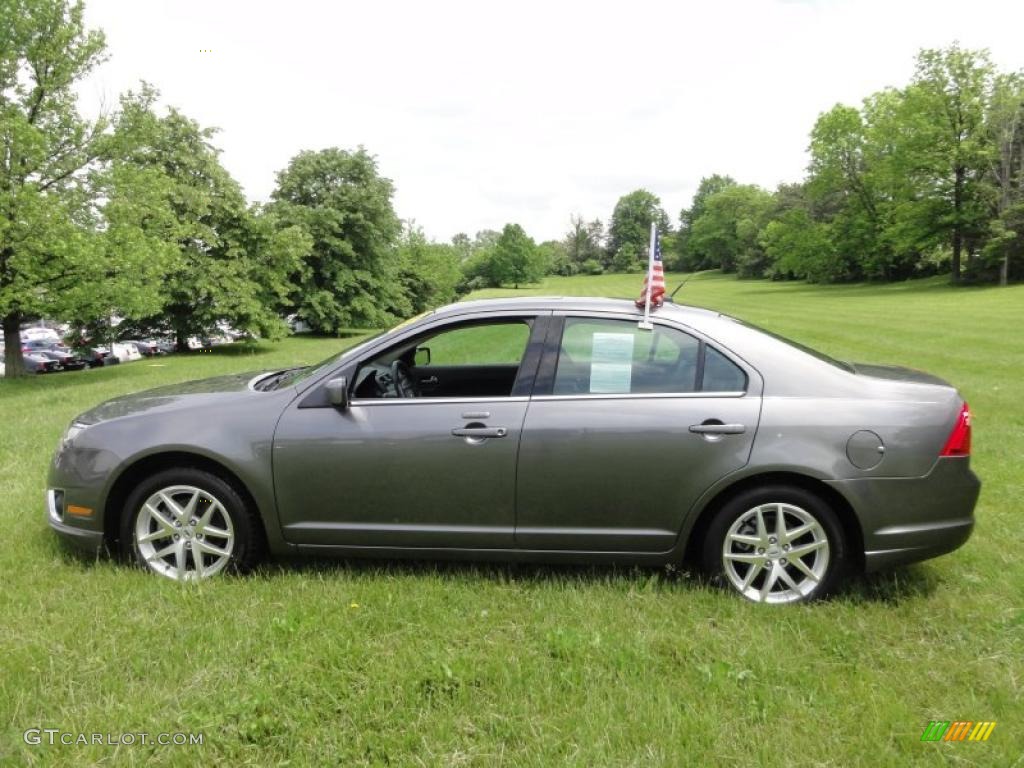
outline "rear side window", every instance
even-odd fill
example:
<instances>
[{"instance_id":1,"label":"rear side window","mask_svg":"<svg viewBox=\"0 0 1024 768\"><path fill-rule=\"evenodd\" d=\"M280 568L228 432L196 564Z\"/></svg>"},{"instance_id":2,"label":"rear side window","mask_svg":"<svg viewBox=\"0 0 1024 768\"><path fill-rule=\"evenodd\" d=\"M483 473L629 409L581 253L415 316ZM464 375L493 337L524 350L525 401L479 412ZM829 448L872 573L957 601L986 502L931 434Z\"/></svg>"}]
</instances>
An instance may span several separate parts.
<instances>
[{"instance_id":1,"label":"rear side window","mask_svg":"<svg viewBox=\"0 0 1024 768\"><path fill-rule=\"evenodd\" d=\"M745 372L718 351L686 333L673 328L657 325L653 331L640 330L635 321L582 318L566 318L554 378L553 395L601 394L683 394L697 392L741 392L746 390L747 378Z\"/></svg>"},{"instance_id":2,"label":"rear side window","mask_svg":"<svg viewBox=\"0 0 1024 768\"><path fill-rule=\"evenodd\" d=\"M706 345L702 392L738 392L746 390L747 378L745 372L722 354L712 347Z\"/></svg>"}]
</instances>

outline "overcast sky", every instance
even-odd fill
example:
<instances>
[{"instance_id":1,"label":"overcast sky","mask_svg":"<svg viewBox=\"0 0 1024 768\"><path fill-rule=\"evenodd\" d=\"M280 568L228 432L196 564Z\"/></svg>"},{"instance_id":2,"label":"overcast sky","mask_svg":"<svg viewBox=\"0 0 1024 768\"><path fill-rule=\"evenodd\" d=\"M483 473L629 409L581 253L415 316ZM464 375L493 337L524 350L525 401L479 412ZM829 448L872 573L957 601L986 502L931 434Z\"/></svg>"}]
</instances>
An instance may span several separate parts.
<instances>
[{"instance_id":1,"label":"overcast sky","mask_svg":"<svg viewBox=\"0 0 1024 768\"><path fill-rule=\"evenodd\" d=\"M818 114L837 102L856 104L874 90L908 81L917 49L951 44L988 48L1003 69L1024 69L1024 3L979 1L771 0L681 2L504 2L251 0L86 0L88 22L107 33L110 59L82 89L83 107L90 112L145 79L159 88L166 104L176 106L205 126L217 126L224 164L254 201L268 199L279 170L300 150L363 145L377 156L381 172L395 182L398 216L413 219L437 240L517 221L539 241L563 236L572 212L607 221L617 197L641 186L657 194L674 221L703 176L718 172L770 188L804 175L808 132Z\"/></svg>"}]
</instances>

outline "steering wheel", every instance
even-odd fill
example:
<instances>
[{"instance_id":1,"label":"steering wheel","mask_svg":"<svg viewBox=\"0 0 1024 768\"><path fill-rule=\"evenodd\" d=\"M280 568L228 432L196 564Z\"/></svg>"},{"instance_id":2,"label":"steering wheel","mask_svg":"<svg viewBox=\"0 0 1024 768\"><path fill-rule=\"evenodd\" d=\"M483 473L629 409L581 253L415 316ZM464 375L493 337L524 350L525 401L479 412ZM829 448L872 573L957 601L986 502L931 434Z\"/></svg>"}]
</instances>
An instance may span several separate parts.
<instances>
[{"instance_id":1,"label":"steering wheel","mask_svg":"<svg viewBox=\"0 0 1024 768\"><path fill-rule=\"evenodd\" d=\"M397 359L392 362L390 369L390 373L396 396L404 398L419 397L420 393L419 389L408 365L402 359Z\"/></svg>"}]
</instances>

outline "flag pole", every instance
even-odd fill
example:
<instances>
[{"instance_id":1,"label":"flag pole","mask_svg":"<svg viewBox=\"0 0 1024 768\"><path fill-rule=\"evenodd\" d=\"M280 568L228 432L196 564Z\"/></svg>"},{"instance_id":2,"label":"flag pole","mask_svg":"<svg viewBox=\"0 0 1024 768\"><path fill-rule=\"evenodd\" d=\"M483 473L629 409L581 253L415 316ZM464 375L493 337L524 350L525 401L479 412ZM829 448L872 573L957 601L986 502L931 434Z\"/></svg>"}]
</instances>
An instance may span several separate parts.
<instances>
[{"instance_id":1,"label":"flag pole","mask_svg":"<svg viewBox=\"0 0 1024 768\"><path fill-rule=\"evenodd\" d=\"M650 316L652 285L654 268L654 258L656 246L656 240L657 236L656 223L652 221L651 226L649 250L648 266L645 295L644 317L637 326L641 329L648 330L653 330L653 325L650 320Z\"/></svg>"}]
</instances>

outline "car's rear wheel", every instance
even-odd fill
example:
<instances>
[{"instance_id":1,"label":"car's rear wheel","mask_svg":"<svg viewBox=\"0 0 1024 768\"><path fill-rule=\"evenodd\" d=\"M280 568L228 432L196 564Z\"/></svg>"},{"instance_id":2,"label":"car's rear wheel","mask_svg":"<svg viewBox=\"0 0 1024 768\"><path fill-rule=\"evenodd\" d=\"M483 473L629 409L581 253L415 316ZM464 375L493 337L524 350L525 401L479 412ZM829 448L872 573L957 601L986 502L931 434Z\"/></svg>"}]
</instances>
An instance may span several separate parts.
<instances>
[{"instance_id":1,"label":"car's rear wheel","mask_svg":"<svg viewBox=\"0 0 1024 768\"><path fill-rule=\"evenodd\" d=\"M178 581L199 581L227 571L246 572L255 565L262 553L261 531L254 514L234 487L218 476L196 468L180 468L161 471L140 483L130 495L126 503L122 524L121 541L126 554L143 567L165 577Z\"/></svg>"},{"instance_id":2,"label":"car's rear wheel","mask_svg":"<svg viewBox=\"0 0 1024 768\"><path fill-rule=\"evenodd\" d=\"M794 603L826 596L841 578L847 559L841 525L833 510L819 497L802 488L787 486L767 486L744 491L726 502L710 524L703 548L703 566L716 580L756 603Z\"/></svg>"}]
</instances>

